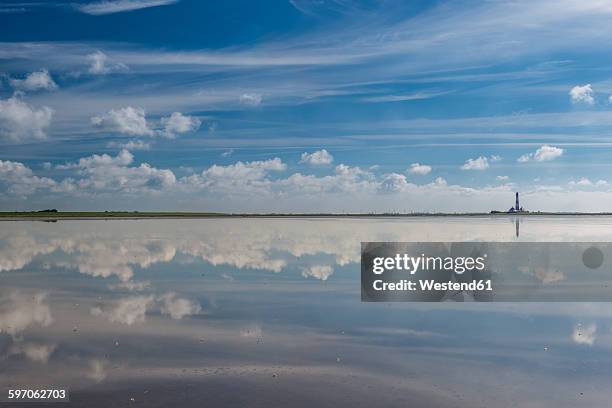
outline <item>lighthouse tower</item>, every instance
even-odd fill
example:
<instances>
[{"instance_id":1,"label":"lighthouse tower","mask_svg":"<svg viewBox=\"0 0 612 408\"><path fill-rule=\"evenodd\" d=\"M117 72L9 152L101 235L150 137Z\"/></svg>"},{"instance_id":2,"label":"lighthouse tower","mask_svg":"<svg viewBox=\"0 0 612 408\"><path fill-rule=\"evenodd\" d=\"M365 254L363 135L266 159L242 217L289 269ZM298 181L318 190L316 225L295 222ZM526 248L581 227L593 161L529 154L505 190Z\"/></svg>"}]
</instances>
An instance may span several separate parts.
<instances>
[{"instance_id":1,"label":"lighthouse tower","mask_svg":"<svg viewBox=\"0 0 612 408\"><path fill-rule=\"evenodd\" d=\"M521 212L525 212L525 211L520 205L519 197L519 193L517 191L515 194L515 205L508 210L509 213Z\"/></svg>"},{"instance_id":2,"label":"lighthouse tower","mask_svg":"<svg viewBox=\"0 0 612 408\"><path fill-rule=\"evenodd\" d=\"M519 194L520 193L516 192L515 199L515 207L514 207L517 212L522 210L519 203Z\"/></svg>"}]
</instances>

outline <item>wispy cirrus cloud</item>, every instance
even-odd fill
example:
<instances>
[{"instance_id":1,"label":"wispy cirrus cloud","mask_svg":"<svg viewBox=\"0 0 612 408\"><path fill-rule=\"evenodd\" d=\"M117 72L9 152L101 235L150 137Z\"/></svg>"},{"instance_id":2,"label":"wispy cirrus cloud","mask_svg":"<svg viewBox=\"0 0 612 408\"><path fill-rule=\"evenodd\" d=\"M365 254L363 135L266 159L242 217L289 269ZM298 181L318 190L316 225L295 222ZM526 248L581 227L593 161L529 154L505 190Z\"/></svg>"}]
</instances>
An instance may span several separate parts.
<instances>
[{"instance_id":1,"label":"wispy cirrus cloud","mask_svg":"<svg viewBox=\"0 0 612 408\"><path fill-rule=\"evenodd\" d=\"M177 3L180 0L108 0L106 1L101 1L84 4L79 4L74 6L77 10L86 14L97 16L132 11L154 7L170 5Z\"/></svg>"}]
</instances>

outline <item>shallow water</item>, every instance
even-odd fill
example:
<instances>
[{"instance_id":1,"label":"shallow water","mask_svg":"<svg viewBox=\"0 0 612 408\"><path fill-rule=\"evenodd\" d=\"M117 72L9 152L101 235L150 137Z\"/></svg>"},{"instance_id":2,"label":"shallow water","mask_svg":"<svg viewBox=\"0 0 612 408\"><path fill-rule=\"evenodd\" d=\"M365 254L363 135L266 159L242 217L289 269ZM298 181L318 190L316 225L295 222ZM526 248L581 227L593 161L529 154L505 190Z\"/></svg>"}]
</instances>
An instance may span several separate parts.
<instances>
[{"instance_id":1,"label":"shallow water","mask_svg":"<svg viewBox=\"0 0 612 408\"><path fill-rule=\"evenodd\" d=\"M256 406L295 406L536 407L608 406L611 395L608 384L612 378L612 307L607 303L360 303L360 241L611 241L612 217L452 217L378 218L312 218L160 220L18 221L0 222L0 390L45 386L70 389L71 406Z\"/></svg>"}]
</instances>

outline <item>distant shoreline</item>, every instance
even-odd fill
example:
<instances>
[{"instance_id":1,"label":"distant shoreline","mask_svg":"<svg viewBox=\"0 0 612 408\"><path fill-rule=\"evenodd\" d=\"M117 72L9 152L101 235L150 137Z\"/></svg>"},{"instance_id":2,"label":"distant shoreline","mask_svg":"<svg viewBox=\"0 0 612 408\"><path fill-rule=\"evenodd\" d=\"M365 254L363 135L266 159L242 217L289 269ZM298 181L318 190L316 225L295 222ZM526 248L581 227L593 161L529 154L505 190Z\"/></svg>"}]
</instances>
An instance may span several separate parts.
<instances>
[{"instance_id":1,"label":"distant shoreline","mask_svg":"<svg viewBox=\"0 0 612 408\"><path fill-rule=\"evenodd\" d=\"M438 217L527 217L552 216L612 216L612 212L589 213L585 212L540 212L518 213L495 212L453 213L230 213L196 212L123 212L119 211L105 212L101 211L55 212L39 211L41 212L0 212L0 221L39 220L43 221L72 220L121 219L127 220L134 219L187 219L210 218L332 218L374 218L378 217L393 218Z\"/></svg>"}]
</instances>

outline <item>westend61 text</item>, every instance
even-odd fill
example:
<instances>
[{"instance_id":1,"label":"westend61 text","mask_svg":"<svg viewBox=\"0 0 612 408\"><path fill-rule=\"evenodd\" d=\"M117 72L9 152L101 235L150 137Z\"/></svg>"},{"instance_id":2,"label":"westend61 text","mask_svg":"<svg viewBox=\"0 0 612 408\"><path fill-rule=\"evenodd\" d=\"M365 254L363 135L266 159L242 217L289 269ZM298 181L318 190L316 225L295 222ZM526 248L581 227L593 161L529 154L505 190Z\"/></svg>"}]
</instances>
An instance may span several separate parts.
<instances>
[{"instance_id":1,"label":"westend61 text","mask_svg":"<svg viewBox=\"0 0 612 408\"><path fill-rule=\"evenodd\" d=\"M375 280L372 286L375 291L472 291L492 291L493 289L491 280L474 280L470 282L452 282L454 281L440 282L429 279L421 279L416 282L409 280L402 280L395 282L386 282L382 280Z\"/></svg>"}]
</instances>

